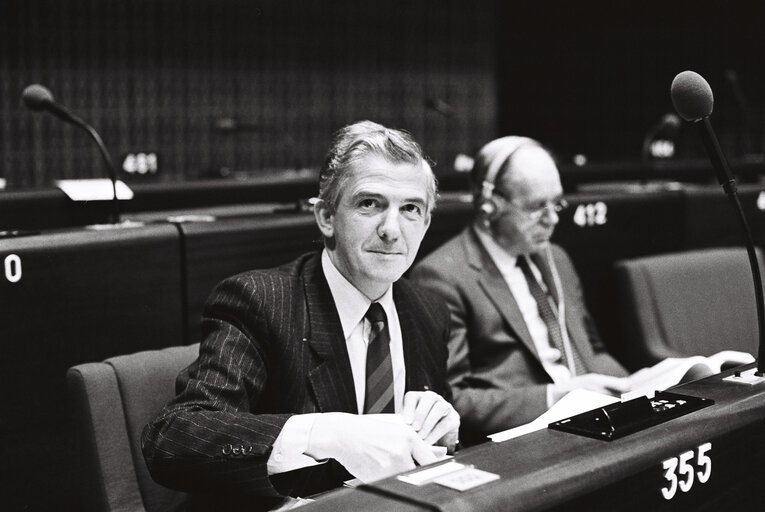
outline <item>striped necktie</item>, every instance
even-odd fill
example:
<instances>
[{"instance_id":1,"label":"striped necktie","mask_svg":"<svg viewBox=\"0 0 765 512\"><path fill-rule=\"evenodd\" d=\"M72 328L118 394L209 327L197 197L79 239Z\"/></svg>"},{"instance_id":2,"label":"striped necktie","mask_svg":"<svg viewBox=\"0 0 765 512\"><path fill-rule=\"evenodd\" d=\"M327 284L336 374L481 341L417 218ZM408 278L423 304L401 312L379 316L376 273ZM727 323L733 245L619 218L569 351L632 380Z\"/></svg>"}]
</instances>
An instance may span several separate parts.
<instances>
[{"instance_id":1,"label":"striped necktie","mask_svg":"<svg viewBox=\"0 0 765 512\"><path fill-rule=\"evenodd\" d=\"M551 298L548 294L542 287L531 269L528 260L524 255L517 258L517 265L522 271L526 280L531 294L536 301L539 314L547 328L549 338L551 345L559 351L563 360L563 364L569 368L573 375L579 375L587 373L586 368L579 353L573 345L565 343L563 337L557 314L553 309ZM567 348L570 349L573 368L568 363L569 360Z\"/></svg>"},{"instance_id":2,"label":"striped necktie","mask_svg":"<svg viewBox=\"0 0 765 512\"><path fill-rule=\"evenodd\" d=\"M366 373L366 387L363 413L367 414L374 413L394 413L394 399L393 376L390 349L390 338L385 311L379 303L375 302L371 304L365 316L372 325L367 348Z\"/></svg>"}]
</instances>

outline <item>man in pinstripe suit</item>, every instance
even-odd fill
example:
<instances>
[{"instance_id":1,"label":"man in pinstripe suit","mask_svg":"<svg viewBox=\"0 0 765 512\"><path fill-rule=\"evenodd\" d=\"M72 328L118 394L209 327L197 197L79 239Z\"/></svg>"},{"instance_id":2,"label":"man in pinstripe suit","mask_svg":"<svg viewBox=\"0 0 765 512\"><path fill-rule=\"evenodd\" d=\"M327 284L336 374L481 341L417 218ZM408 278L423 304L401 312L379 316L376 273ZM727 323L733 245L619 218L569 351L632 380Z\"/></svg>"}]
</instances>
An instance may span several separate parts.
<instances>
[{"instance_id":1,"label":"man in pinstripe suit","mask_svg":"<svg viewBox=\"0 0 765 512\"><path fill-rule=\"evenodd\" d=\"M178 396L145 428L142 439L145 459L154 479L161 484L193 493L191 509L265 509L281 504L286 496L307 496L339 485L351 475L365 482L436 461L437 455L456 445L460 418L447 400L452 397L445 378L450 314L440 298L399 279L411 264L428 227L436 193L435 178L417 143L407 134L365 120L337 131L320 176L320 191L314 214L326 245L321 253L305 255L281 268L243 273L223 281L213 292L205 308L199 359L178 376ZM384 331L385 356L379 366L387 370L378 381L371 381L367 347ZM368 308L384 310L383 321L365 318ZM383 397L366 404L372 391Z\"/></svg>"}]
</instances>

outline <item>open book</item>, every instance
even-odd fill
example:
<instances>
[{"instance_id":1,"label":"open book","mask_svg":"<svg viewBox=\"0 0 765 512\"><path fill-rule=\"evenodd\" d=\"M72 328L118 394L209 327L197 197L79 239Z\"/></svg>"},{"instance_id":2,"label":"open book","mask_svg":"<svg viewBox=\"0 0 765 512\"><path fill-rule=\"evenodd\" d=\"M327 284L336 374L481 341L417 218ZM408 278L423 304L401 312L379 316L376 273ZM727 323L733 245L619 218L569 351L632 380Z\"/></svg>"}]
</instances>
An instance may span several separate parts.
<instances>
[{"instance_id":1,"label":"open book","mask_svg":"<svg viewBox=\"0 0 765 512\"><path fill-rule=\"evenodd\" d=\"M710 356L694 356L682 358L668 358L651 367L644 368L626 377L614 378L615 388L622 389L621 402L642 396L652 397L656 391L662 391L675 385L719 373L723 370L756 361L752 355L744 352L725 350ZM501 442L545 428L551 423L588 411L620 401L619 398L583 389L576 389L567 394L547 411L531 422L526 424L487 436L494 442Z\"/></svg>"},{"instance_id":2,"label":"open book","mask_svg":"<svg viewBox=\"0 0 765 512\"><path fill-rule=\"evenodd\" d=\"M623 401L642 396L652 397L654 392L663 390L678 384L688 382L719 373L723 370L745 364L754 362L755 358L749 353L730 350L725 350L709 356L696 356L681 358L668 358L650 367L644 368L622 379L626 390L621 397Z\"/></svg>"}]
</instances>

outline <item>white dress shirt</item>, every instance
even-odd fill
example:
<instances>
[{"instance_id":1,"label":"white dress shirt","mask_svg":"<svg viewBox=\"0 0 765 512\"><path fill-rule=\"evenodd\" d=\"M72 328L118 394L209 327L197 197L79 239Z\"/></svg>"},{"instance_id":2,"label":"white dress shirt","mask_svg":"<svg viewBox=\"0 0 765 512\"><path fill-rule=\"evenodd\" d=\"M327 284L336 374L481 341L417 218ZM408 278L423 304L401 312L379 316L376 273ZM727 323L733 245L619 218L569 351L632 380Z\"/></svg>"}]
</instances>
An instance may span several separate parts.
<instances>
[{"instance_id":1,"label":"white dress shirt","mask_svg":"<svg viewBox=\"0 0 765 512\"><path fill-rule=\"evenodd\" d=\"M491 236L479 229L475 229L479 238L507 284L518 305L544 369L556 384L571 379L571 373L569 369L563 362L560 351L551 345L547 328L539 313L536 301L529 290L528 284L522 270L517 265L517 257L511 255L494 240ZM547 288L542 278L541 273L534 263L528 258L529 266L540 285L547 291ZM548 407L552 405L552 395L548 385L547 396Z\"/></svg>"},{"instance_id":2,"label":"white dress shirt","mask_svg":"<svg viewBox=\"0 0 765 512\"><path fill-rule=\"evenodd\" d=\"M366 357L371 325L364 317L372 301L351 284L337 269L331 261L325 249L321 257L322 269L326 278L340 318L352 372L357 404L357 410L360 415L363 411L366 382ZM268 473L272 475L320 463L303 453L307 448L313 422L317 413L293 415L285 424L274 443L272 452L267 462ZM390 338L391 361L394 381L394 411L402 412L406 380L402 335L396 308L393 299L391 286L376 302L380 303L386 313Z\"/></svg>"}]
</instances>

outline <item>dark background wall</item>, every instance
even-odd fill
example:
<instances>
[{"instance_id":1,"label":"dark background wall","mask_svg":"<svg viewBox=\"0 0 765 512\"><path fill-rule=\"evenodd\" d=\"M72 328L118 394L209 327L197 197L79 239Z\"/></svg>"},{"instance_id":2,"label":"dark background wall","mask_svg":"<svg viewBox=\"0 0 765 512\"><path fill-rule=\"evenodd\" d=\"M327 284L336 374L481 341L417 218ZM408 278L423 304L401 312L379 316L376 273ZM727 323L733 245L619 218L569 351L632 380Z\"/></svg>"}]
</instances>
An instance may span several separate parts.
<instances>
[{"instance_id":1,"label":"dark background wall","mask_svg":"<svg viewBox=\"0 0 765 512\"><path fill-rule=\"evenodd\" d=\"M440 175L449 171L457 153L471 154L481 143L498 134L521 133L537 137L567 157L581 152L593 162L638 159L643 136L671 106L668 87L677 72L692 68L708 78L716 94L714 122L729 156L762 151L765 84L763 8L751 2L526 2L395 0L389 2L202 0L5 0L0 3L0 175L11 189L42 187L57 178L102 177L101 158L83 132L47 116L31 114L19 104L25 85L40 82L99 130L119 166L127 153L154 152L159 155L160 173L151 179L168 182L226 175L271 175L318 167L331 132L342 125L365 117L411 130L437 162ZM682 155L698 155L700 146L692 134L679 149Z\"/></svg>"},{"instance_id":2,"label":"dark background wall","mask_svg":"<svg viewBox=\"0 0 765 512\"><path fill-rule=\"evenodd\" d=\"M365 118L410 130L442 168L449 168L456 152L479 144L496 132L495 17L493 2L417 1L356 2L349 0L321 2L226 0L5 0L0 3L0 177L7 179L7 188L43 186L58 178L102 177L104 170L92 143L78 130L48 116L32 115L19 103L22 91L29 83L45 83L59 100L95 126L119 164L127 153L156 152L160 156L160 180L194 179L233 173L268 174L319 166L332 131L345 124Z\"/></svg>"},{"instance_id":3,"label":"dark background wall","mask_svg":"<svg viewBox=\"0 0 765 512\"><path fill-rule=\"evenodd\" d=\"M677 73L690 69L703 75L713 88L715 99L713 122L729 158L746 153L763 151L763 126L765 87L765 68L763 58L765 49L764 6L757 2L685 1L664 0L605 2L601 1L557 2L543 0L536 2L504 2L499 4L498 57L500 131L504 133L525 133L541 139L564 155L584 154L591 160L639 160L643 137L665 112L674 112L670 96L670 85ZM679 152L684 155L703 154L703 149L690 124L684 124Z\"/></svg>"}]
</instances>

